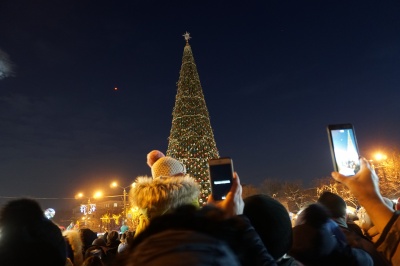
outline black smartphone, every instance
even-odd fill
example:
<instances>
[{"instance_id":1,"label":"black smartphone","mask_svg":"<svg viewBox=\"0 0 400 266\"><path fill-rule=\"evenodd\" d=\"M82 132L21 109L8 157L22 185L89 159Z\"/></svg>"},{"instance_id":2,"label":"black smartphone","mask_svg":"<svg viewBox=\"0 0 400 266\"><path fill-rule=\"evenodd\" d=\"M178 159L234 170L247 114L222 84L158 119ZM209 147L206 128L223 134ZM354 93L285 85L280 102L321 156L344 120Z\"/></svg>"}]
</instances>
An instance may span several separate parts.
<instances>
[{"instance_id":1,"label":"black smartphone","mask_svg":"<svg viewBox=\"0 0 400 266\"><path fill-rule=\"evenodd\" d=\"M225 199L227 194L230 190L232 185L233 175L234 172L232 159L228 157L224 157L222 158L214 159L210 159L208 163L209 167L210 180L211 186L211 190L212 196L214 200L221 200Z\"/></svg>"},{"instance_id":2,"label":"black smartphone","mask_svg":"<svg viewBox=\"0 0 400 266\"><path fill-rule=\"evenodd\" d=\"M333 162L334 170L346 176L351 176L357 173L360 169L359 151L356 138L354 126L351 124L335 124L333 125L328 125L327 128L328 134L331 153Z\"/></svg>"}]
</instances>

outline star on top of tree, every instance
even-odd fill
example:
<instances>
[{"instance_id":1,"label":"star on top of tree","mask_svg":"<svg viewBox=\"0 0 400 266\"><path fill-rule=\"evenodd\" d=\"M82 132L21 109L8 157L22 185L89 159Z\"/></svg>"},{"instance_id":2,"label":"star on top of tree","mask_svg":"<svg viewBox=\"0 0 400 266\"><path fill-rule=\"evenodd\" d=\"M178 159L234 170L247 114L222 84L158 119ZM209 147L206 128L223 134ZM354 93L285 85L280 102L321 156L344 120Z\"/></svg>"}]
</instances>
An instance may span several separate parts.
<instances>
[{"instance_id":1,"label":"star on top of tree","mask_svg":"<svg viewBox=\"0 0 400 266\"><path fill-rule=\"evenodd\" d=\"M182 35L185 39L188 44L189 39L191 39L190 35L191 34L186 31L187 32L183 35Z\"/></svg>"}]
</instances>

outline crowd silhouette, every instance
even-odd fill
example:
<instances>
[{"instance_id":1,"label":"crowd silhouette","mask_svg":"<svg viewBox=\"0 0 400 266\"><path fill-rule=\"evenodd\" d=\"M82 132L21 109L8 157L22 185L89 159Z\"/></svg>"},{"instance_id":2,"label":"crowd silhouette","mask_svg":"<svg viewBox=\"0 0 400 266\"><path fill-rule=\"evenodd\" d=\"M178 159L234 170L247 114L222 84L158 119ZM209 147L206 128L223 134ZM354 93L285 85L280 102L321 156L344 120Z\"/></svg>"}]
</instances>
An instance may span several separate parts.
<instances>
[{"instance_id":1,"label":"crowd silhouette","mask_svg":"<svg viewBox=\"0 0 400 266\"><path fill-rule=\"evenodd\" d=\"M132 206L140 207L142 215L136 228L130 228L126 225L118 231L113 230L101 235L87 228L69 227L64 231L45 216L38 202L33 199L23 198L10 201L2 208L0 215L0 265L12 266L27 265L59 266L64 265L76 266L151 265L250 265L282 265L286 266L317 265L361 265L400 265L400 221L396 205L388 202L379 192L378 177L368 161L361 157L361 170L353 176L344 176L337 172L332 172L332 178L343 184L355 195L363 210L361 221L368 221L369 227L359 226L346 212L346 203L340 196L330 192L323 192L318 200L304 208L293 223L286 208L278 201L268 195L262 194L254 195L243 199L239 175L235 171L231 190L223 201L215 201L211 194L206 205L201 207L198 203L200 189L194 178L186 173L186 167L179 161L156 150L148 153L147 162L151 168L152 176L138 177L129 195Z\"/></svg>"}]
</instances>

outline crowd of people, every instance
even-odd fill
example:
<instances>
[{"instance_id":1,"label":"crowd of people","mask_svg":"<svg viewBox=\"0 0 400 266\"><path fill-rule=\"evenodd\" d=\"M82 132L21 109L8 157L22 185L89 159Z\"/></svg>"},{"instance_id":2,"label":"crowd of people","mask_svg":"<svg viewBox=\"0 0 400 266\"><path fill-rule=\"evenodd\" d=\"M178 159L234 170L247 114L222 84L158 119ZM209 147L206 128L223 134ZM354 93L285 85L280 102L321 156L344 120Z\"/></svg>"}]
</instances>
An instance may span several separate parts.
<instances>
[{"instance_id":1,"label":"crowd of people","mask_svg":"<svg viewBox=\"0 0 400 266\"><path fill-rule=\"evenodd\" d=\"M183 265L250 265L278 265L282 266L323 265L363 266L367 265L400 265L400 225L399 212L392 206L386 203L379 191L378 178L368 161L361 158L361 170L350 178L333 171L332 177L347 186L360 203L376 233L373 238L364 229L359 227L346 213L346 202L339 196L330 192L323 192L316 202L309 205L301 211L293 225L286 208L278 201L268 195L260 194L242 198L242 188L238 174L234 173L231 189L223 201L215 201L211 194L205 206L199 206L200 187L193 177L187 174L185 165L180 161L165 155L161 151L154 150L147 155L147 163L151 168L152 176L138 177L129 193L130 204L139 208L142 214L136 228L130 228L125 225L119 231L113 230L100 236L92 230L72 227L64 231L46 217L37 201L25 198L10 201L0 211L0 265L84 266Z\"/></svg>"}]
</instances>

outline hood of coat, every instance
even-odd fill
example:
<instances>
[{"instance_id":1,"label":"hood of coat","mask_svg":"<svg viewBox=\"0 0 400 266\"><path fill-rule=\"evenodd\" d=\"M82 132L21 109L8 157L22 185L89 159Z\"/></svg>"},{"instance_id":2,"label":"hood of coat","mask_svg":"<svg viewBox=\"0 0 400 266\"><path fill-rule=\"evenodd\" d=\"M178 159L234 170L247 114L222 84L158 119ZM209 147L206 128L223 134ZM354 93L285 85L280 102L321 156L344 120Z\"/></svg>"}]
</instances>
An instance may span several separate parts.
<instances>
[{"instance_id":1,"label":"hood of coat","mask_svg":"<svg viewBox=\"0 0 400 266\"><path fill-rule=\"evenodd\" d=\"M137 178L132 188L129 193L129 197L131 202L131 206L146 210L147 215L150 220L153 217L161 215L184 204L193 204L198 205L198 199L200 192L199 184L193 178L188 175L180 177L162 177L155 179L146 176Z\"/></svg>"},{"instance_id":2,"label":"hood of coat","mask_svg":"<svg viewBox=\"0 0 400 266\"><path fill-rule=\"evenodd\" d=\"M81 238L80 232L76 230L65 230L67 231L63 231L63 235L67 240L67 244L71 249L73 253L74 254L67 254L68 258L69 256L74 265L81 265L83 262L83 252L82 254L83 248L83 244Z\"/></svg>"}]
</instances>

